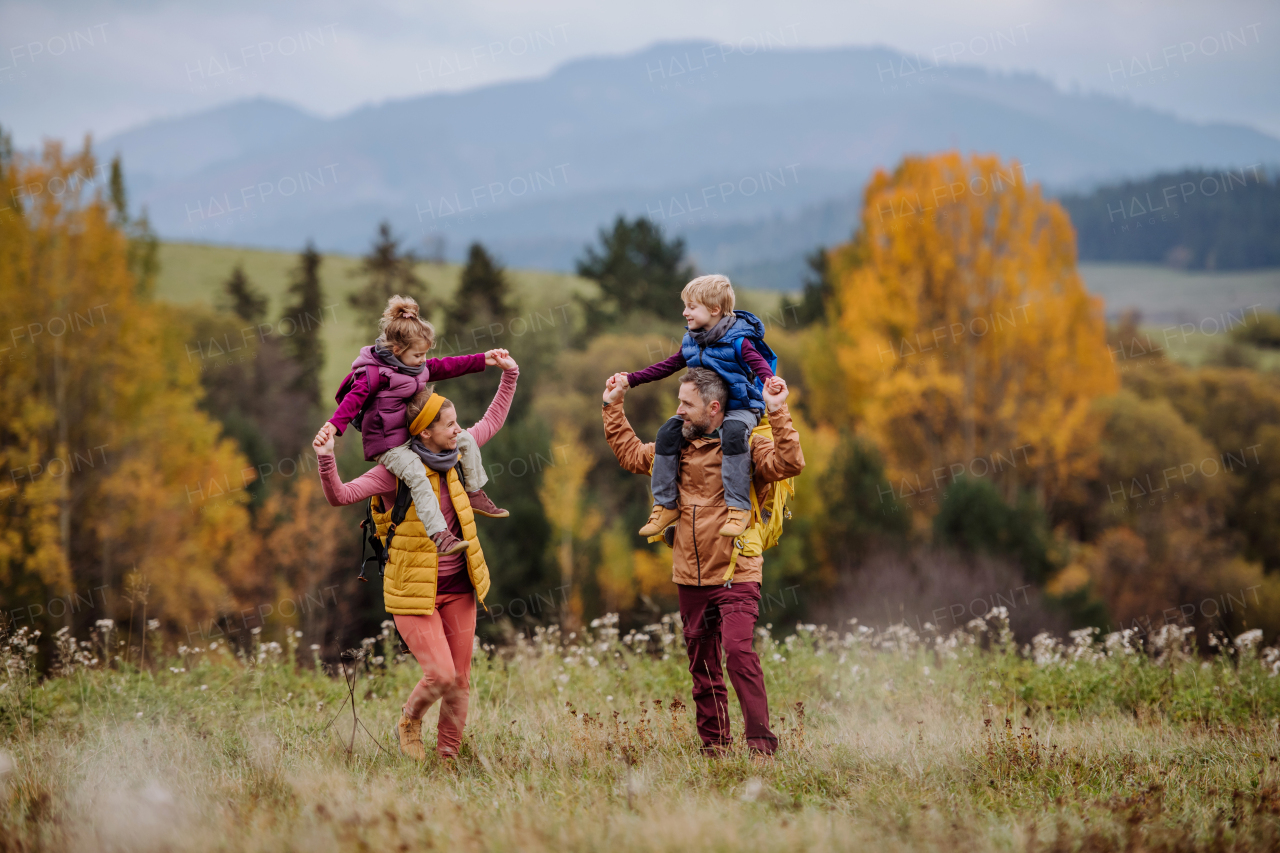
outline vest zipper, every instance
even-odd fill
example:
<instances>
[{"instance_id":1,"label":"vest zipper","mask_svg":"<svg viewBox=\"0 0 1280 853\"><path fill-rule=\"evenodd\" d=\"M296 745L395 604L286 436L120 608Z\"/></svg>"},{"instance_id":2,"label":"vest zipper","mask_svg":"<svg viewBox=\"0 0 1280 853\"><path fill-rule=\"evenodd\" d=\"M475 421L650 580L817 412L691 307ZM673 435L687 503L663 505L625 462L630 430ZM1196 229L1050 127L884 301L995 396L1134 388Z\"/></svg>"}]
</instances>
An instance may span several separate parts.
<instances>
[{"instance_id":1,"label":"vest zipper","mask_svg":"<svg viewBox=\"0 0 1280 853\"><path fill-rule=\"evenodd\" d=\"M695 561L697 570L698 586L701 587L701 575L700 558L697 545L696 520L696 504L692 508L692 522L691 527L692 529L693 543L695 554Z\"/></svg>"}]
</instances>

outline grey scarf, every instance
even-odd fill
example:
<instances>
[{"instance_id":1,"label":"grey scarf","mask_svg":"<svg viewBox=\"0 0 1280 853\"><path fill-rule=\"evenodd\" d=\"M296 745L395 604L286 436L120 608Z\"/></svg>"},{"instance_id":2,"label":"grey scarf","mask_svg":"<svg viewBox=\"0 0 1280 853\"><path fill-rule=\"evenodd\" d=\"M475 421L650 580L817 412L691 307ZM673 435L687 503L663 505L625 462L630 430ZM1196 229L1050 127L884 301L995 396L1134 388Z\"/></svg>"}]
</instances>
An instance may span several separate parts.
<instances>
[{"instance_id":1,"label":"grey scarf","mask_svg":"<svg viewBox=\"0 0 1280 853\"><path fill-rule=\"evenodd\" d=\"M689 334L698 346L705 347L712 345L721 339L736 320L736 314L730 312L710 329L689 330Z\"/></svg>"},{"instance_id":2,"label":"grey scarf","mask_svg":"<svg viewBox=\"0 0 1280 853\"><path fill-rule=\"evenodd\" d=\"M428 467L437 472L442 474L447 472L456 466L459 456L459 448L441 453L434 452L427 448L421 441L419 437L414 437L410 444L411 449L419 456Z\"/></svg>"},{"instance_id":3,"label":"grey scarf","mask_svg":"<svg viewBox=\"0 0 1280 853\"><path fill-rule=\"evenodd\" d=\"M397 371L408 375L415 376L421 374L425 367L425 363L417 366L409 366L400 361L389 348L386 348L375 342L373 349L375 356L389 366L394 367Z\"/></svg>"}]
</instances>

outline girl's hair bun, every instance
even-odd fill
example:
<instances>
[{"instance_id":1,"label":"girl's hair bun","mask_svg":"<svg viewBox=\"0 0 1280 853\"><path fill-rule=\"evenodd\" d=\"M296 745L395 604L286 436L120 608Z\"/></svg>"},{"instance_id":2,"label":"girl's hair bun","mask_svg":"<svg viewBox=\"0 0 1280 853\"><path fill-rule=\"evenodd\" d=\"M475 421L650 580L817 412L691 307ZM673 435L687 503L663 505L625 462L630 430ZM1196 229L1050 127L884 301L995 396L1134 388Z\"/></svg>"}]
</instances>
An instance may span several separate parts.
<instances>
[{"instance_id":1,"label":"girl's hair bun","mask_svg":"<svg viewBox=\"0 0 1280 853\"><path fill-rule=\"evenodd\" d=\"M419 305L411 296L394 295L390 298L379 322L379 344L399 350L415 342L426 341L428 350L435 345L435 331L431 323L421 317Z\"/></svg>"},{"instance_id":2,"label":"girl's hair bun","mask_svg":"<svg viewBox=\"0 0 1280 853\"><path fill-rule=\"evenodd\" d=\"M390 297L382 316L384 320L392 320L398 318L414 319L420 316L420 310L418 304L412 297L397 295Z\"/></svg>"}]
</instances>

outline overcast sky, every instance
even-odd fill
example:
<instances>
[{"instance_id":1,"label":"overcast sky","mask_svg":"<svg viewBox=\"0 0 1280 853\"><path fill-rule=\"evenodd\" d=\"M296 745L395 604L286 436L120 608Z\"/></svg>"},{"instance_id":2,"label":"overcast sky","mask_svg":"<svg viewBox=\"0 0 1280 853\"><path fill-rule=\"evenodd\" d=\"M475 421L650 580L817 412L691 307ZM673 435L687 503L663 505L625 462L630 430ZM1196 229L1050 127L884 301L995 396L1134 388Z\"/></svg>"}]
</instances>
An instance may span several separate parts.
<instances>
[{"instance_id":1,"label":"overcast sky","mask_svg":"<svg viewBox=\"0 0 1280 853\"><path fill-rule=\"evenodd\" d=\"M603 3L596 0L491 0L442 3L395 0L194 3L1 0L0 5L0 123L21 147L51 136L76 141L87 131L101 137L158 118L197 112L219 104L260 95L283 100L324 116L338 115L361 105L427 93L471 88L506 79L538 76L575 57L632 52L660 40L701 39L749 46L756 40L806 47L878 45L997 68L1036 71L1063 87L1117 94L1195 120L1240 122L1280 137L1280 2L1253 0L1130 2L1107 0L862 2L807 0L690 3L686 0Z\"/></svg>"}]
</instances>

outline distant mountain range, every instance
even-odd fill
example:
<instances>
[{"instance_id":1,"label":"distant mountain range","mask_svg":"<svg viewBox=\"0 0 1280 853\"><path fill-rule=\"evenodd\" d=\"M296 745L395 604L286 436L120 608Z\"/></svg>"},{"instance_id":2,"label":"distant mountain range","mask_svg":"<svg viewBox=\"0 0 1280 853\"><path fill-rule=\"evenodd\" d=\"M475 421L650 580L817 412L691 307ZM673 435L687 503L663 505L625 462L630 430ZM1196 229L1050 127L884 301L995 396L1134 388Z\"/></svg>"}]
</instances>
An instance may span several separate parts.
<instances>
[{"instance_id":1,"label":"distant mountain range","mask_svg":"<svg viewBox=\"0 0 1280 853\"><path fill-rule=\"evenodd\" d=\"M1280 140L1244 126L1192 123L1111 97L1064 93L1039 76L1003 74L954 65L921 70L918 59L885 49L773 50L724 56L710 43L661 43L636 54L572 61L543 78L367 106L333 120L311 116L285 104L258 99L146 125L101 141L99 155L122 154L133 201L145 205L163 238L295 249L311 238L324 250L364 251L379 220L386 219L412 243L445 241L447 256L459 258L470 240L481 239L511 265L569 270L585 244L618 214L646 214L685 237L700 268L730 271L746 285L790 287L798 285L805 251L849 237L856 218L859 189L875 167L891 167L905 154L953 148L1017 157L1031 179L1061 190L1193 166L1222 167L1280 163Z\"/></svg>"}]
</instances>

